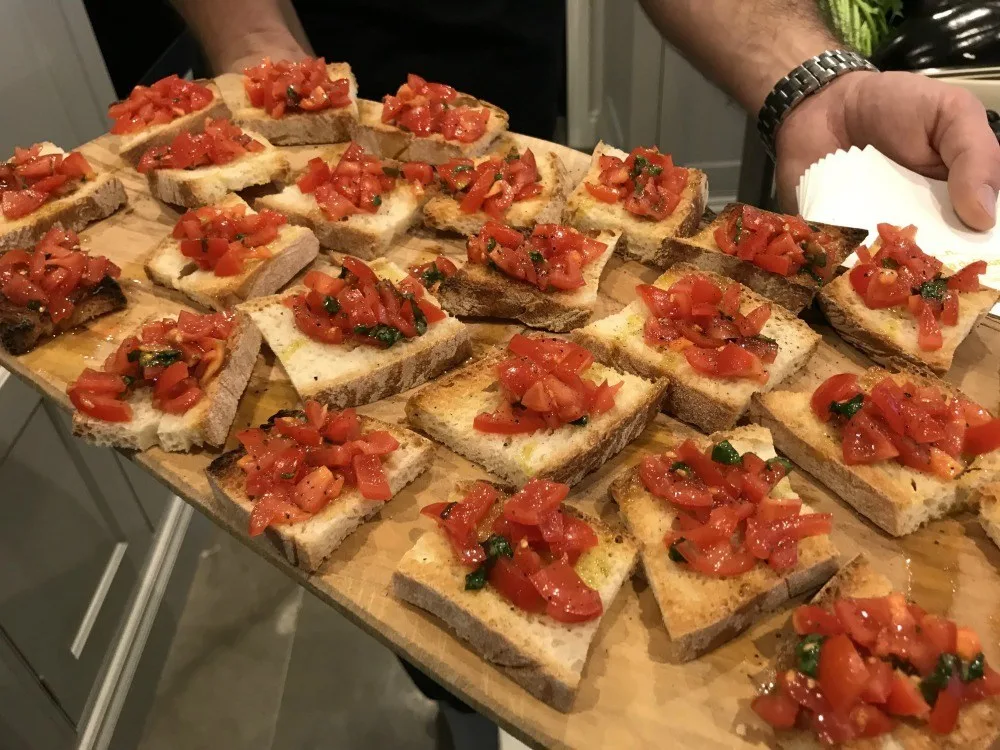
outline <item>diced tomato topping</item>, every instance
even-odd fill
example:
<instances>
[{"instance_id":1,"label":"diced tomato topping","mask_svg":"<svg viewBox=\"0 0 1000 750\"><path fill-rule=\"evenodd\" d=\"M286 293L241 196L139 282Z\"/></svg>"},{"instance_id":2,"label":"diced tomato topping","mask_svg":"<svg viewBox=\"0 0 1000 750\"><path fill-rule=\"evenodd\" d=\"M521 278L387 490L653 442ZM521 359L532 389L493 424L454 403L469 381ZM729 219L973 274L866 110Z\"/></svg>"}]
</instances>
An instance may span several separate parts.
<instances>
[{"instance_id":1,"label":"diced tomato topping","mask_svg":"<svg viewBox=\"0 0 1000 750\"><path fill-rule=\"evenodd\" d=\"M777 343L761 333L771 314L770 304L763 304L741 313L740 304L741 286L733 281L724 290L712 279L702 274L688 274L666 288L641 283L636 289L648 312L644 330L644 340L648 346L682 352L688 364L698 373L714 379L749 379L764 383L769 377L765 364L774 363L778 353Z\"/></svg>"},{"instance_id":2,"label":"diced tomato topping","mask_svg":"<svg viewBox=\"0 0 1000 750\"><path fill-rule=\"evenodd\" d=\"M298 179L296 184L302 192L313 196L326 217L332 221L337 221L354 214L364 213L373 214L378 212L396 186L399 169L389 166L355 142L351 142L335 165L316 156L309 161L306 172Z\"/></svg>"},{"instance_id":3,"label":"diced tomato topping","mask_svg":"<svg viewBox=\"0 0 1000 750\"><path fill-rule=\"evenodd\" d=\"M239 275L246 271L246 262L251 259L266 259L272 255L266 246L278 238L279 227L288 222L284 216L267 208L258 213L250 211L243 205L231 206L213 206L190 210L181 216L174 228L172 236L179 241L179 249L182 255L191 259L201 270L208 270L221 277Z\"/></svg>"},{"instance_id":4,"label":"diced tomato topping","mask_svg":"<svg viewBox=\"0 0 1000 750\"><path fill-rule=\"evenodd\" d=\"M830 279L841 259L837 254L834 238L820 229L812 226L799 217L773 213L742 204L730 213L727 222L715 230L714 239L723 252L750 262L767 271L788 277L805 272L821 284Z\"/></svg>"},{"instance_id":5,"label":"diced tomato topping","mask_svg":"<svg viewBox=\"0 0 1000 750\"><path fill-rule=\"evenodd\" d=\"M140 335L127 337L105 362L101 371L87 369L66 389L76 408L91 417L108 421L130 421L132 415L127 400L137 388L151 387L153 405L161 411L171 414L184 414L201 401L208 383L223 369L227 352L227 341L234 327L234 319L231 313L217 313L198 315L184 311L175 319L165 319L144 325Z\"/></svg>"},{"instance_id":6,"label":"diced tomato topping","mask_svg":"<svg viewBox=\"0 0 1000 750\"><path fill-rule=\"evenodd\" d=\"M249 153L259 152L264 149L264 144L248 135L229 119L206 120L203 133L181 132L169 144L152 147L143 153L136 169L143 174L160 169L194 169L215 165L227 164Z\"/></svg>"},{"instance_id":7,"label":"diced tomato topping","mask_svg":"<svg viewBox=\"0 0 1000 750\"><path fill-rule=\"evenodd\" d=\"M438 132L447 140L453 140L462 143L472 143L484 135L491 114L489 108L465 105L456 90L443 84L429 82L417 75L411 73L395 95L386 95L383 100L382 122L396 126L419 137L425 137Z\"/></svg>"},{"instance_id":8,"label":"diced tomato topping","mask_svg":"<svg viewBox=\"0 0 1000 750\"><path fill-rule=\"evenodd\" d=\"M283 304L291 309L297 327L310 338L327 344L340 344L346 341L381 348L387 348L422 335L428 328L448 316L424 295L423 288L410 277L403 279L398 286L390 280L379 278L364 262L346 255L340 279L320 271L309 271L303 281L308 291L284 297Z\"/></svg>"},{"instance_id":9,"label":"diced tomato topping","mask_svg":"<svg viewBox=\"0 0 1000 750\"><path fill-rule=\"evenodd\" d=\"M42 154L42 144L35 144L28 149L16 148L14 157L0 165L0 210L6 220L14 220L29 215L49 201L71 193L83 182L93 177L95 172L81 152Z\"/></svg>"},{"instance_id":10,"label":"diced tomato topping","mask_svg":"<svg viewBox=\"0 0 1000 750\"><path fill-rule=\"evenodd\" d=\"M244 69L244 88L252 106L262 109L273 118L280 118L287 112L315 112L327 109L338 109L348 106L351 102L348 78L332 79L330 75L324 58L306 58L298 62L283 60L274 63L266 56L259 64Z\"/></svg>"},{"instance_id":11,"label":"diced tomato topping","mask_svg":"<svg viewBox=\"0 0 1000 750\"><path fill-rule=\"evenodd\" d=\"M542 194L541 180L534 155L529 148L522 153L513 150L505 157L496 156L483 159L477 164L468 158L455 158L437 166L436 171L443 187L459 201L461 211L468 214L482 212L497 221L502 221L508 210L515 202L530 199Z\"/></svg>"},{"instance_id":12,"label":"diced tomato topping","mask_svg":"<svg viewBox=\"0 0 1000 750\"><path fill-rule=\"evenodd\" d=\"M440 255L426 263L409 267L409 275L418 281L426 290L433 290L441 281L454 275L458 269L454 262L446 257Z\"/></svg>"},{"instance_id":13,"label":"diced tomato topping","mask_svg":"<svg viewBox=\"0 0 1000 750\"><path fill-rule=\"evenodd\" d=\"M656 221L661 221L673 214L680 202L689 180L689 169L675 167L671 155L660 153L657 148L637 147L623 160L615 156L602 155L599 160L599 174L596 182L585 181L584 185L588 192L598 200L612 204L621 202L625 210L634 215Z\"/></svg>"},{"instance_id":14,"label":"diced tomato topping","mask_svg":"<svg viewBox=\"0 0 1000 750\"><path fill-rule=\"evenodd\" d=\"M527 237L512 228L494 221L487 221L479 233L468 238L467 247L468 260L472 263L492 266L505 275L536 287L543 291L567 291L586 286L583 269L606 252L606 244L570 227L554 224L538 224Z\"/></svg>"},{"instance_id":15,"label":"diced tomato topping","mask_svg":"<svg viewBox=\"0 0 1000 750\"><path fill-rule=\"evenodd\" d=\"M134 133L155 125L165 124L187 114L206 108L213 100L214 96L210 89L199 83L182 79L173 73L148 87L140 85L134 88L127 99L112 104L108 110L108 116L114 121L110 132L114 134Z\"/></svg>"},{"instance_id":16,"label":"diced tomato topping","mask_svg":"<svg viewBox=\"0 0 1000 750\"><path fill-rule=\"evenodd\" d=\"M474 418L473 427L482 432L501 434L531 433L545 428L556 429L570 423L583 427L592 419L614 408L616 394L623 383L610 384L605 378L599 381L589 371L594 362L593 355L583 347L564 340L516 334L508 344L508 355L495 366L502 401L493 412L480 413Z\"/></svg>"}]
</instances>

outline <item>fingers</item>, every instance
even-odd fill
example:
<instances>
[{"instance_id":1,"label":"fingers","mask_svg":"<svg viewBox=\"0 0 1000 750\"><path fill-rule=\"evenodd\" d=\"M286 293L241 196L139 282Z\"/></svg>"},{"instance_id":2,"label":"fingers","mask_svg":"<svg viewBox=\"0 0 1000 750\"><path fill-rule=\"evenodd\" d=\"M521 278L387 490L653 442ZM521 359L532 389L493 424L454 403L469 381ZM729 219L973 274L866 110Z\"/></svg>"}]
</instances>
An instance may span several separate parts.
<instances>
[{"instance_id":1,"label":"fingers","mask_svg":"<svg viewBox=\"0 0 1000 750\"><path fill-rule=\"evenodd\" d=\"M1000 146L988 123L983 105L972 95L958 88L941 99L939 120L934 135L937 149L948 169L948 188L954 209L963 222L973 229L984 230L992 228L996 222L997 195L1000 188Z\"/></svg>"}]
</instances>

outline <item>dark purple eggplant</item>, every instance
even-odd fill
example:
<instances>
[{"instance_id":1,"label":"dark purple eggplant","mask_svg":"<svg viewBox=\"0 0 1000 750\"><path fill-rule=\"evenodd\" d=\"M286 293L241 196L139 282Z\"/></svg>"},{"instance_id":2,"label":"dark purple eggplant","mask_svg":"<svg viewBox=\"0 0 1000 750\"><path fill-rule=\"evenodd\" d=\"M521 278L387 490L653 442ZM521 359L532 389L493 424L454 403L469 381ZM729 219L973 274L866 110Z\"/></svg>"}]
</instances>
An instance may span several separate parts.
<instances>
[{"instance_id":1,"label":"dark purple eggplant","mask_svg":"<svg viewBox=\"0 0 1000 750\"><path fill-rule=\"evenodd\" d=\"M1000 65L1000 0L987 0L978 2L947 3L939 2L922 2L919 9L907 7L904 20L879 47L872 56L872 62L883 70L912 70L943 67L976 67Z\"/></svg>"}]
</instances>

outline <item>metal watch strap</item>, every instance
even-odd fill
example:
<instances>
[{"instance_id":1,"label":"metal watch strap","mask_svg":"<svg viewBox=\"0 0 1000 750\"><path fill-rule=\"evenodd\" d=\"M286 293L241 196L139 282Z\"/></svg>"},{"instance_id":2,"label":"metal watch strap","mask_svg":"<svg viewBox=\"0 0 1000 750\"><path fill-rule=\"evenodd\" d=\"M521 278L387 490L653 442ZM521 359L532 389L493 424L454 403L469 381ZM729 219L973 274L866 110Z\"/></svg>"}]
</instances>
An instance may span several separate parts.
<instances>
[{"instance_id":1,"label":"metal watch strap","mask_svg":"<svg viewBox=\"0 0 1000 750\"><path fill-rule=\"evenodd\" d=\"M807 97L818 91L843 74L859 70L877 71L876 67L856 52L848 50L836 49L823 52L799 65L777 83L767 97L758 115L758 131L768 153L773 158L775 154L775 137L778 127L791 111Z\"/></svg>"}]
</instances>

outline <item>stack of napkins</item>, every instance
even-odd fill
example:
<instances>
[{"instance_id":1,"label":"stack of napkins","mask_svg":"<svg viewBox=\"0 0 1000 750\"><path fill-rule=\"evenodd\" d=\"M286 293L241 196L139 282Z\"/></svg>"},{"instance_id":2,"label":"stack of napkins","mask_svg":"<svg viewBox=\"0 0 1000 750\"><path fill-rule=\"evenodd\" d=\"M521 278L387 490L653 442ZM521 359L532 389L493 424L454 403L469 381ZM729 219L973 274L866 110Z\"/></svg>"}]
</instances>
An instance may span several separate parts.
<instances>
[{"instance_id":1,"label":"stack of napkins","mask_svg":"<svg viewBox=\"0 0 1000 750\"><path fill-rule=\"evenodd\" d=\"M811 166L802 177L797 188L799 211L807 220L868 229L867 245L877 238L876 224L883 222L904 226L912 224L918 227L917 242L922 249L956 270L976 260L987 260L988 270L980 279L985 285L1000 289L1000 229L979 233L966 227L952 208L946 182L924 177L896 163L871 146L862 149L841 150L827 156ZM1000 316L1000 304L991 313ZM846 264L852 264L856 256L852 256Z\"/></svg>"}]
</instances>

